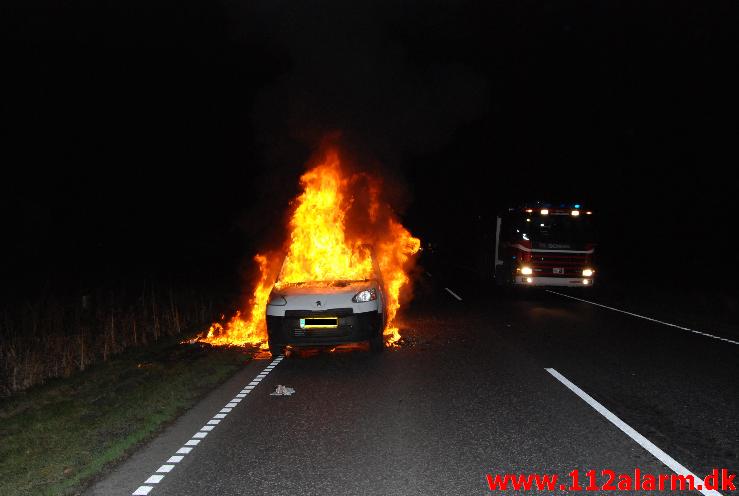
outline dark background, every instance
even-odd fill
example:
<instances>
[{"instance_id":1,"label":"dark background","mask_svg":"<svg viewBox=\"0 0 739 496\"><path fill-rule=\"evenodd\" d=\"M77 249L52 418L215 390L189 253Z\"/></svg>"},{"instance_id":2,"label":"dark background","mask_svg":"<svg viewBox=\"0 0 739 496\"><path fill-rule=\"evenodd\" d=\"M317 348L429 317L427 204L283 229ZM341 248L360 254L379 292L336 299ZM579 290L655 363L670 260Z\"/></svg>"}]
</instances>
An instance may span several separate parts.
<instances>
[{"instance_id":1,"label":"dark background","mask_svg":"<svg viewBox=\"0 0 739 496\"><path fill-rule=\"evenodd\" d=\"M737 163L738 14L736 2L509 1L505 2L248 2L192 0L100 1L9 0L2 6L2 246L0 268L4 297L32 295L40 289L71 292L137 278L154 278L192 286L220 288L240 285L255 250L274 245L282 233L283 214L306 162L326 134L339 131L356 161L380 170L401 194L392 198L405 224L421 239L438 243L447 254L470 257L492 252L488 239L497 209L524 199L574 199L595 210L599 225L600 276L627 283L659 278L667 284L731 286L727 273L736 263L732 170Z\"/></svg>"}]
</instances>

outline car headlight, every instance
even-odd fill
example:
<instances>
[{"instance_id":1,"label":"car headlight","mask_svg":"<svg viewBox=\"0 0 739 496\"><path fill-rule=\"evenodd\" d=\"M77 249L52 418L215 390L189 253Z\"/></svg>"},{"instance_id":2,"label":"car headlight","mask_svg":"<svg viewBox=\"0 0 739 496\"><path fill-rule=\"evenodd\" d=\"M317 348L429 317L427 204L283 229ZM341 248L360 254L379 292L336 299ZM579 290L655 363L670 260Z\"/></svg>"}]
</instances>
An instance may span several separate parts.
<instances>
[{"instance_id":1,"label":"car headlight","mask_svg":"<svg viewBox=\"0 0 739 496\"><path fill-rule=\"evenodd\" d=\"M351 300L356 303L366 302L373 301L377 299L377 293L375 288L371 288L358 292Z\"/></svg>"},{"instance_id":2,"label":"car headlight","mask_svg":"<svg viewBox=\"0 0 739 496\"><path fill-rule=\"evenodd\" d=\"M587 277L591 277L594 273L594 271L595 270L587 268L589 269L583 269L582 274L582 276Z\"/></svg>"},{"instance_id":3,"label":"car headlight","mask_svg":"<svg viewBox=\"0 0 739 496\"><path fill-rule=\"evenodd\" d=\"M533 271L531 267L530 267L525 266L521 268L521 274L526 275L532 275Z\"/></svg>"},{"instance_id":4,"label":"car headlight","mask_svg":"<svg viewBox=\"0 0 739 496\"><path fill-rule=\"evenodd\" d=\"M271 294L267 304L273 306L284 306L288 303L287 302L284 296L278 294L272 293L274 294Z\"/></svg>"}]
</instances>

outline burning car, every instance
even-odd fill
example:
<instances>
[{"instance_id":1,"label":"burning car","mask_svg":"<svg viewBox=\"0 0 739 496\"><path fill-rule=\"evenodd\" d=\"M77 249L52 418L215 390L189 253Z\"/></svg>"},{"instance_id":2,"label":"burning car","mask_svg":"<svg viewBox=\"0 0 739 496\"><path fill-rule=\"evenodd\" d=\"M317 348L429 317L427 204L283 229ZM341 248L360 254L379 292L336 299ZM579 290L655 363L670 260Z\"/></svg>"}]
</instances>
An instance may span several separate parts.
<instances>
[{"instance_id":1,"label":"burning car","mask_svg":"<svg viewBox=\"0 0 739 496\"><path fill-rule=\"evenodd\" d=\"M401 291L410 291L409 271L421 244L398 220L389 205L381 201L381 182L364 173L347 173L342 167L337 150L328 149L316 165L300 177L303 192L291 203L291 213L285 244L276 252L257 254L254 258L260 272L244 312L237 311L229 321L214 322L199 340L215 345L254 345L264 349L269 347L273 354L282 354L287 346L309 346L332 345L368 340L375 351L395 345L401 337L395 318L401 305Z\"/></svg>"},{"instance_id":2,"label":"burning car","mask_svg":"<svg viewBox=\"0 0 739 496\"><path fill-rule=\"evenodd\" d=\"M379 268L374 257L370 257L371 271L368 278L287 282L283 281L283 274L290 261L286 258L279 277L272 290L266 308L266 318L269 348L273 355L283 354L287 346L321 346L342 344L369 340L371 351L378 352L384 349L383 331L385 327L387 312L385 291Z\"/></svg>"}]
</instances>

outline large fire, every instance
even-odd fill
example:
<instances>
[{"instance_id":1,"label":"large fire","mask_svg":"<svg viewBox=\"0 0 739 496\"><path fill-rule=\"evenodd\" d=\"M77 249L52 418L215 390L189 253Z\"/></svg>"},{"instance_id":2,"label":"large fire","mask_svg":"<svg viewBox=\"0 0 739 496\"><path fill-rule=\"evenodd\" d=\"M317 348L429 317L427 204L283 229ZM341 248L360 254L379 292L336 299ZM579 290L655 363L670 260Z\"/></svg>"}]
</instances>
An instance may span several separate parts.
<instances>
[{"instance_id":1,"label":"large fire","mask_svg":"<svg viewBox=\"0 0 739 496\"><path fill-rule=\"evenodd\" d=\"M387 325L384 331L386 343L393 346L401 337L394 320L400 307L401 290L408 288L410 281L407 271L409 263L420 247L420 240L414 237L393 216L389 208L380 202L380 183L365 174L346 174L342 169L338 152L330 149L320 163L301 176L302 193L296 199L296 206L289 224L290 233L285 251L287 256L279 274L279 284L341 280L357 280L371 277L373 266L369 245L374 247L374 253L385 283L388 310ZM254 260L259 264L260 275L248 303L249 309L246 313L238 312L224 325L215 322L201 340L216 345L258 345L265 350L267 346L265 307L276 280L282 255L271 256L257 255ZM347 217L351 217L352 228L347 230ZM366 202L357 201L360 194Z\"/></svg>"}]
</instances>

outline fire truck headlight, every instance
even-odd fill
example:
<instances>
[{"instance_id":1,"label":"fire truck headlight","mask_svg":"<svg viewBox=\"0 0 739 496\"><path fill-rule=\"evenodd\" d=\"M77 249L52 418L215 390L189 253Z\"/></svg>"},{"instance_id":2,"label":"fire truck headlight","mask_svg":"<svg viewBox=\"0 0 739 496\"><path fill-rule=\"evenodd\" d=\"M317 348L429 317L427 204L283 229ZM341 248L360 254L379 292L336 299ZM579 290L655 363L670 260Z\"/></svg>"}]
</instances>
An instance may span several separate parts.
<instances>
[{"instance_id":1,"label":"fire truck headlight","mask_svg":"<svg viewBox=\"0 0 739 496\"><path fill-rule=\"evenodd\" d=\"M582 276L587 277L591 277L594 273L594 271L595 270L587 268L589 269L584 269L582 272Z\"/></svg>"},{"instance_id":2,"label":"fire truck headlight","mask_svg":"<svg viewBox=\"0 0 739 496\"><path fill-rule=\"evenodd\" d=\"M531 275L533 272L532 268L530 267L525 266L521 268L521 274L524 275Z\"/></svg>"}]
</instances>

